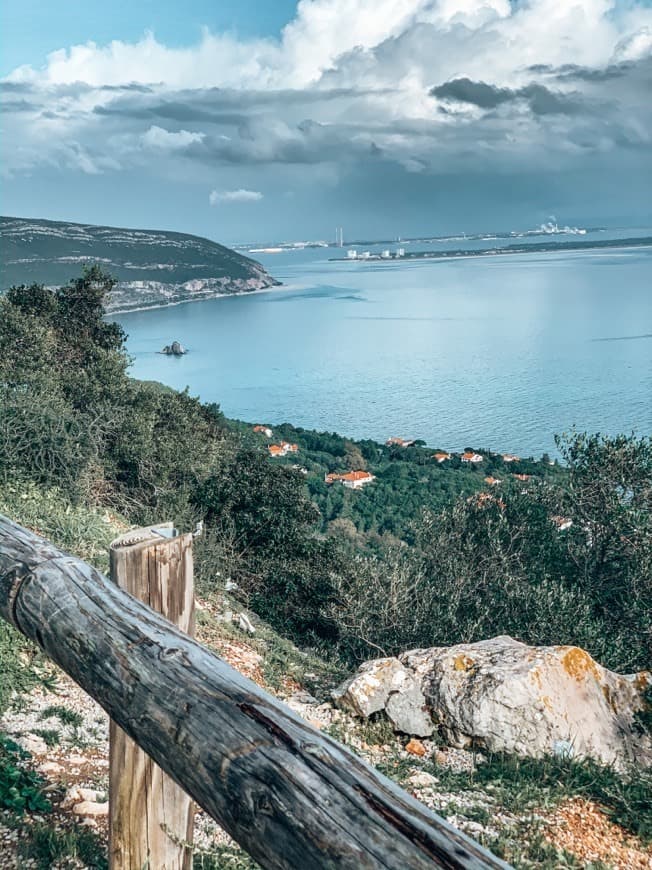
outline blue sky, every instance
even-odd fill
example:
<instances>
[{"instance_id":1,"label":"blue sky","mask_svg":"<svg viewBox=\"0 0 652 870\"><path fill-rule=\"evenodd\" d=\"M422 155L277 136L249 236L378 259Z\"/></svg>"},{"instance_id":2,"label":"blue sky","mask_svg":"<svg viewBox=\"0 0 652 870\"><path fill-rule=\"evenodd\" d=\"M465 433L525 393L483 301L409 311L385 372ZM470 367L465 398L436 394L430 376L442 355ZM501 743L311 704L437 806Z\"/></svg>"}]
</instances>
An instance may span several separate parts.
<instances>
[{"instance_id":1,"label":"blue sky","mask_svg":"<svg viewBox=\"0 0 652 870\"><path fill-rule=\"evenodd\" d=\"M561 223L652 224L652 10L648 2L605 0L375 0L189 0L183 5L166 0L130 2L5 0L2 9L2 213L194 232L226 242L332 237L335 225L344 224L349 238L533 227L554 214Z\"/></svg>"},{"instance_id":2,"label":"blue sky","mask_svg":"<svg viewBox=\"0 0 652 870\"><path fill-rule=\"evenodd\" d=\"M232 31L243 37L278 36L283 26L292 18L296 8L296 0L196 0L182 4L174 0L66 0L2 0L2 51L0 55L0 75L5 75L21 64L41 65L51 51L92 40L101 44L115 39L136 40L147 30L153 31L159 39L170 45L182 45L197 40L204 26L216 31Z\"/></svg>"}]
</instances>

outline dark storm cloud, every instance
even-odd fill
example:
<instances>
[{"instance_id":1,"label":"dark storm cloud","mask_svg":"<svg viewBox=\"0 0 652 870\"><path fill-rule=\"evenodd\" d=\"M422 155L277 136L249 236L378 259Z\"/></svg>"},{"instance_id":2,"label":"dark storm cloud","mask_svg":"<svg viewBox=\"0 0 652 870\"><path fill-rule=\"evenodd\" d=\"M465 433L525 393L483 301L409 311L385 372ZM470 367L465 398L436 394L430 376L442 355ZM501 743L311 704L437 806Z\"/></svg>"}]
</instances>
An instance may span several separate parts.
<instances>
[{"instance_id":1,"label":"dark storm cloud","mask_svg":"<svg viewBox=\"0 0 652 870\"><path fill-rule=\"evenodd\" d=\"M581 96L577 94L569 95L552 90L540 84L532 84L516 89L498 87L481 81L476 81L466 78L457 78L430 89L430 95L441 99L473 105L486 110L495 109L504 104L520 100L526 101L534 115L563 114L572 115L582 111Z\"/></svg>"},{"instance_id":2,"label":"dark storm cloud","mask_svg":"<svg viewBox=\"0 0 652 870\"><path fill-rule=\"evenodd\" d=\"M392 92L387 89L359 90L348 88L289 90L240 90L216 88L175 91L173 99L161 99L151 88L148 93L153 95L151 99L140 99L131 95L113 100L108 106L97 106L94 110L95 114L145 119L155 117L183 122L204 121L221 123L230 111L232 118L246 118L244 111L280 107L292 107L325 104L339 100L346 100L385 95Z\"/></svg>"},{"instance_id":3,"label":"dark storm cloud","mask_svg":"<svg viewBox=\"0 0 652 870\"><path fill-rule=\"evenodd\" d=\"M623 77L637 65L632 62L622 62L602 68L595 68L572 64L564 64L556 67L548 64L535 64L526 68L526 72L536 75L544 75L560 81L565 81L569 80L589 82L602 82Z\"/></svg>"},{"instance_id":4,"label":"dark storm cloud","mask_svg":"<svg viewBox=\"0 0 652 870\"><path fill-rule=\"evenodd\" d=\"M24 99L16 100L3 100L0 96L0 110L4 113L15 113L34 112L39 110L40 106L33 102Z\"/></svg>"},{"instance_id":5,"label":"dark storm cloud","mask_svg":"<svg viewBox=\"0 0 652 870\"><path fill-rule=\"evenodd\" d=\"M120 105L96 106L93 110L94 114L103 116L136 120L163 121L172 121L180 123L206 123L222 125L239 125L246 122L247 114L224 111L210 111L188 103L174 102L163 102L153 105Z\"/></svg>"},{"instance_id":6,"label":"dark storm cloud","mask_svg":"<svg viewBox=\"0 0 652 870\"><path fill-rule=\"evenodd\" d=\"M201 142L193 142L184 149L184 156L210 164L217 161L232 164L317 164L331 161L340 163L362 158L375 158L381 156L382 150L363 128L350 127L346 125L325 125L311 119L305 119L297 124L287 124L271 116L261 116L241 125L234 136L205 136Z\"/></svg>"}]
</instances>

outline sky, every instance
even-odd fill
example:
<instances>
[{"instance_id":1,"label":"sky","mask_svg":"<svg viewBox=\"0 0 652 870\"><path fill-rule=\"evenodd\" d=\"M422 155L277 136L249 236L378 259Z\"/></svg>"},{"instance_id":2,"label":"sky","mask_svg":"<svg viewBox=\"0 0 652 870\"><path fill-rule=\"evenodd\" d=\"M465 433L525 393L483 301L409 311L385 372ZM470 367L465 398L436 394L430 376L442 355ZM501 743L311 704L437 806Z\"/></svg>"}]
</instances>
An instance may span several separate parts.
<instances>
[{"instance_id":1,"label":"sky","mask_svg":"<svg viewBox=\"0 0 652 870\"><path fill-rule=\"evenodd\" d=\"M652 226L652 3L648 0L272 0L111 0L3 0L0 60L2 214L197 233L227 243L332 239L339 225L348 239L532 228L553 217L562 225Z\"/></svg>"}]
</instances>

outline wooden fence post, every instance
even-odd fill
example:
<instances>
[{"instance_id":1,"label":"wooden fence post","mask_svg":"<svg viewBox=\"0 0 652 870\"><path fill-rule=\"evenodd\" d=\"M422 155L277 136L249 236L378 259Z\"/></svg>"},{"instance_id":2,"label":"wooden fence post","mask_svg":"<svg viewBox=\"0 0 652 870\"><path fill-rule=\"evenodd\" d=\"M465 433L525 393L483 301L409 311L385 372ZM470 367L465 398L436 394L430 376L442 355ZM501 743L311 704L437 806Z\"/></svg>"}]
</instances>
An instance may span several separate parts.
<instances>
[{"instance_id":1,"label":"wooden fence post","mask_svg":"<svg viewBox=\"0 0 652 870\"><path fill-rule=\"evenodd\" d=\"M111 870L191 870L194 805L192 799L166 774L111 719L110 726L109 814L109 857ZM155 610L188 635L194 636L194 596L191 534L178 535L170 522L159 526L142 528L128 532L112 542L110 549L111 579L118 586Z\"/></svg>"}]
</instances>

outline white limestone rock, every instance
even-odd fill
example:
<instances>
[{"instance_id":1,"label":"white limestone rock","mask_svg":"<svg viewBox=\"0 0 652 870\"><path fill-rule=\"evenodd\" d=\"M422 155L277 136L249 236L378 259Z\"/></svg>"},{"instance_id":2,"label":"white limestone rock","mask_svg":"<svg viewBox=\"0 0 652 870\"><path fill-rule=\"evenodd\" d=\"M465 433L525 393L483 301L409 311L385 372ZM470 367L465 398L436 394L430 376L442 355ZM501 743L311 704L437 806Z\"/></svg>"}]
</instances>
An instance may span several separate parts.
<instances>
[{"instance_id":1,"label":"white limestone rock","mask_svg":"<svg viewBox=\"0 0 652 870\"><path fill-rule=\"evenodd\" d=\"M652 675L647 672L624 676L605 669L580 648L570 646L530 647L505 635L477 643L406 652L400 660L419 680L430 712L450 745L462 748L473 744L492 752L506 751L529 756L560 754L589 758L621 768L631 763L642 765L652 765L652 742L636 722L636 713L645 708L645 691L652 683Z\"/></svg>"},{"instance_id":2,"label":"white limestone rock","mask_svg":"<svg viewBox=\"0 0 652 870\"><path fill-rule=\"evenodd\" d=\"M364 663L357 673L332 692L333 700L341 707L359 716L366 718L379 711L385 710L395 730L424 737L432 735L433 725L426 709L424 696L413 674L395 658L386 658Z\"/></svg>"},{"instance_id":3,"label":"white limestone rock","mask_svg":"<svg viewBox=\"0 0 652 870\"><path fill-rule=\"evenodd\" d=\"M461 750L471 746L490 752L506 752L535 757L552 754L588 758L623 769L629 765L652 766L652 737L642 727L637 714L649 710L646 694L652 683L652 674L646 671L622 676L599 665L581 648L570 646L532 647L505 635L476 643L409 651L398 658L385 658L363 663L358 672L331 694L338 705L364 718L384 709L395 730L418 737L429 737L436 726L448 745Z\"/></svg>"}]
</instances>

